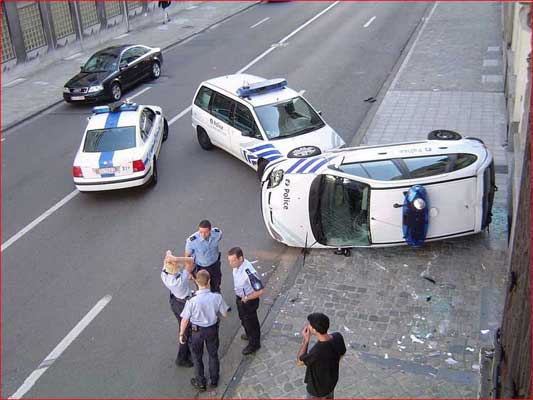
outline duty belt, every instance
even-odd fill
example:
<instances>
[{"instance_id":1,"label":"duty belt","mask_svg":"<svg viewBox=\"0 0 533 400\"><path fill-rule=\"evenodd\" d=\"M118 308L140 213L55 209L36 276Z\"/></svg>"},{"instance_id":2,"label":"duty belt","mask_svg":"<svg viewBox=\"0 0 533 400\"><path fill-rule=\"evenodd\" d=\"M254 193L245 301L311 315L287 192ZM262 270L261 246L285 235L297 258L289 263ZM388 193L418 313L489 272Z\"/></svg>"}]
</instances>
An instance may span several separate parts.
<instances>
[{"instance_id":1,"label":"duty belt","mask_svg":"<svg viewBox=\"0 0 533 400\"><path fill-rule=\"evenodd\" d=\"M179 302L183 303L187 303L185 302L190 299L193 296L188 296L182 299L177 297L171 292L170 293L170 297L174 299Z\"/></svg>"}]
</instances>

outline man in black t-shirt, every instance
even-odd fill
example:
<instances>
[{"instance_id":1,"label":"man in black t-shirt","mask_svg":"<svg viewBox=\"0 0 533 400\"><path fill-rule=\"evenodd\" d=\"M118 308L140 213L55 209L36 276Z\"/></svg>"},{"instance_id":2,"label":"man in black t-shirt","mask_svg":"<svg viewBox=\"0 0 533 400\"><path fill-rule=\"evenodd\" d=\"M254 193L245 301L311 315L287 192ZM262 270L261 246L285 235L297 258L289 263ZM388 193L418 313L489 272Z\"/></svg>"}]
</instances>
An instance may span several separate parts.
<instances>
[{"instance_id":1,"label":"man in black t-shirt","mask_svg":"<svg viewBox=\"0 0 533 400\"><path fill-rule=\"evenodd\" d=\"M302 331L303 341L297 356L297 365L304 365L307 367L304 381L307 385L307 398L317 398L334 399L334 390L338 380L339 374L339 364L342 357L346 352L346 347L342 335L337 332L328 335L329 323L329 319L324 313L313 313L307 316L308 321ZM308 347L311 335L316 336L317 341L313 347L308 352Z\"/></svg>"}]
</instances>

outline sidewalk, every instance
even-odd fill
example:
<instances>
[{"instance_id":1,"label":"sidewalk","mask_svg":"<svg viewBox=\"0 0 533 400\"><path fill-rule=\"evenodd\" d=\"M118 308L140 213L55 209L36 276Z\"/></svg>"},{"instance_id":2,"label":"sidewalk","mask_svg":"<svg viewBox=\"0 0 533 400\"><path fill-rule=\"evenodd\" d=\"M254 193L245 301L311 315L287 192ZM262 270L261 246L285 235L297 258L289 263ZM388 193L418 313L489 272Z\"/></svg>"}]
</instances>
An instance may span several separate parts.
<instances>
[{"instance_id":1,"label":"sidewalk","mask_svg":"<svg viewBox=\"0 0 533 400\"><path fill-rule=\"evenodd\" d=\"M245 9L255 5L258 1L234 2L219 2L215 4L208 2L193 2L186 8L169 7L172 20L167 24L158 23L120 35L105 44L97 47L87 48L81 53L73 54L45 68L39 72L10 81L2 81L2 127L4 131L24 120L54 105L62 102L62 91L64 83L79 71L80 66L92 54L100 48L113 45L132 43L138 43L165 49L198 33ZM177 8L178 12L171 12Z\"/></svg>"},{"instance_id":2,"label":"sidewalk","mask_svg":"<svg viewBox=\"0 0 533 400\"><path fill-rule=\"evenodd\" d=\"M331 330L343 333L348 350L341 364L340 380L335 393L336 398L357 397L477 397L480 389L480 355L482 347L491 345L500 322L505 295L507 231L506 222L506 194L507 166L505 156L506 115L501 62L500 5L496 3L436 3L416 35L412 46L383 97L367 127L362 143L375 144L425 139L428 132L442 127L483 139L495 156L498 191L496 195L490 233L430 244L418 249L406 247L353 250L350 257L337 256L331 251L313 250L297 273L295 284L286 294L277 300L263 327L262 349L238 369L225 396L243 398L264 397L303 398L306 394L303 380L305 369L296 367L295 358L301 342L300 332L309 312L322 311L331 317ZM353 146L362 142L357 136Z\"/></svg>"}]
</instances>

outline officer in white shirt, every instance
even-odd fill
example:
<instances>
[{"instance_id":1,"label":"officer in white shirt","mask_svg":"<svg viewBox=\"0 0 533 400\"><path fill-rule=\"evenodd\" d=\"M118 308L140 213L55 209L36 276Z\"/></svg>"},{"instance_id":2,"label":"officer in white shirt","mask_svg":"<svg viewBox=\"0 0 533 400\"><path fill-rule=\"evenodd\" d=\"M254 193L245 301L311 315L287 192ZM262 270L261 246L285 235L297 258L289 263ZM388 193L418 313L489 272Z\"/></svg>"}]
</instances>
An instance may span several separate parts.
<instances>
[{"instance_id":1,"label":"officer in white shirt","mask_svg":"<svg viewBox=\"0 0 533 400\"><path fill-rule=\"evenodd\" d=\"M206 378L204 374L203 354L204 348L204 342L207 349L209 360L210 387L217 387L219 379L219 360L218 356L219 340L219 334L218 330L219 322L219 314L226 318L228 306L219 293L214 293L210 291L210 276L207 270L202 270L197 273L195 280L199 288L194 296L185 304L185 308L181 314L182 319L180 327L180 343L186 344L186 330L190 321L191 326L191 349L195 371L195 377L191 379L191 384L200 391L206 391Z\"/></svg>"},{"instance_id":2,"label":"officer in white shirt","mask_svg":"<svg viewBox=\"0 0 533 400\"><path fill-rule=\"evenodd\" d=\"M220 288L222 276L220 258L219 243L222 238L222 231L216 227L212 229L210 221L206 220L202 220L199 224L198 230L186 240L185 253L185 257L193 257L195 266L194 273L204 269L209 272L211 279L210 287L212 292L216 292L220 293Z\"/></svg>"},{"instance_id":3,"label":"officer in white shirt","mask_svg":"<svg viewBox=\"0 0 533 400\"><path fill-rule=\"evenodd\" d=\"M164 284L170 290L170 303L171 309L178 321L179 326L182 319L180 315L184 309L186 301L191 298L191 290L189 286L189 281L193 267L192 262L192 258L188 257L177 257L173 256L170 250L167 250L164 263L163 269L161 273L161 278ZM189 367L193 366L188 341L184 344L178 343L178 353L175 362L177 366ZM185 268L181 269L178 263L185 263Z\"/></svg>"},{"instance_id":4,"label":"officer in white shirt","mask_svg":"<svg viewBox=\"0 0 533 400\"><path fill-rule=\"evenodd\" d=\"M242 339L249 341L248 345L242 350L242 354L246 355L254 353L260 348L260 325L257 314L257 310L259 306L259 297L263 294L265 290L258 276L256 271L250 262L244 258L242 249L238 247L234 247L228 251L228 261L233 270L234 289L236 296L236 303L240 320L245 331L245 335L241 336Z\"/></svg>"}]
</instances>

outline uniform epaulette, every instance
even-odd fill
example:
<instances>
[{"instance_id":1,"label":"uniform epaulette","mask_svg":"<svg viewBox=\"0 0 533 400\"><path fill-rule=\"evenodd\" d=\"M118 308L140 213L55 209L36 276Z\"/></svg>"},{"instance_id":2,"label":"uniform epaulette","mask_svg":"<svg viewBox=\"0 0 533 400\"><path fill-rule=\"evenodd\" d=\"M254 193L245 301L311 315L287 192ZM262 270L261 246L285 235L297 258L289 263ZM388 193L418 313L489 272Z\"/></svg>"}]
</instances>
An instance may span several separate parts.
<instances>
[{"instance_id":1,"label":"uniform epaulette","mask_svg":"<svg viewBox=\"0 0 533 400\"><path fill-rule=\"evenodd\" d=\"M193 235L189 237L189 241L193 241L197 238L195 237L197 236Z\"/></svg>"}]
</instances>

